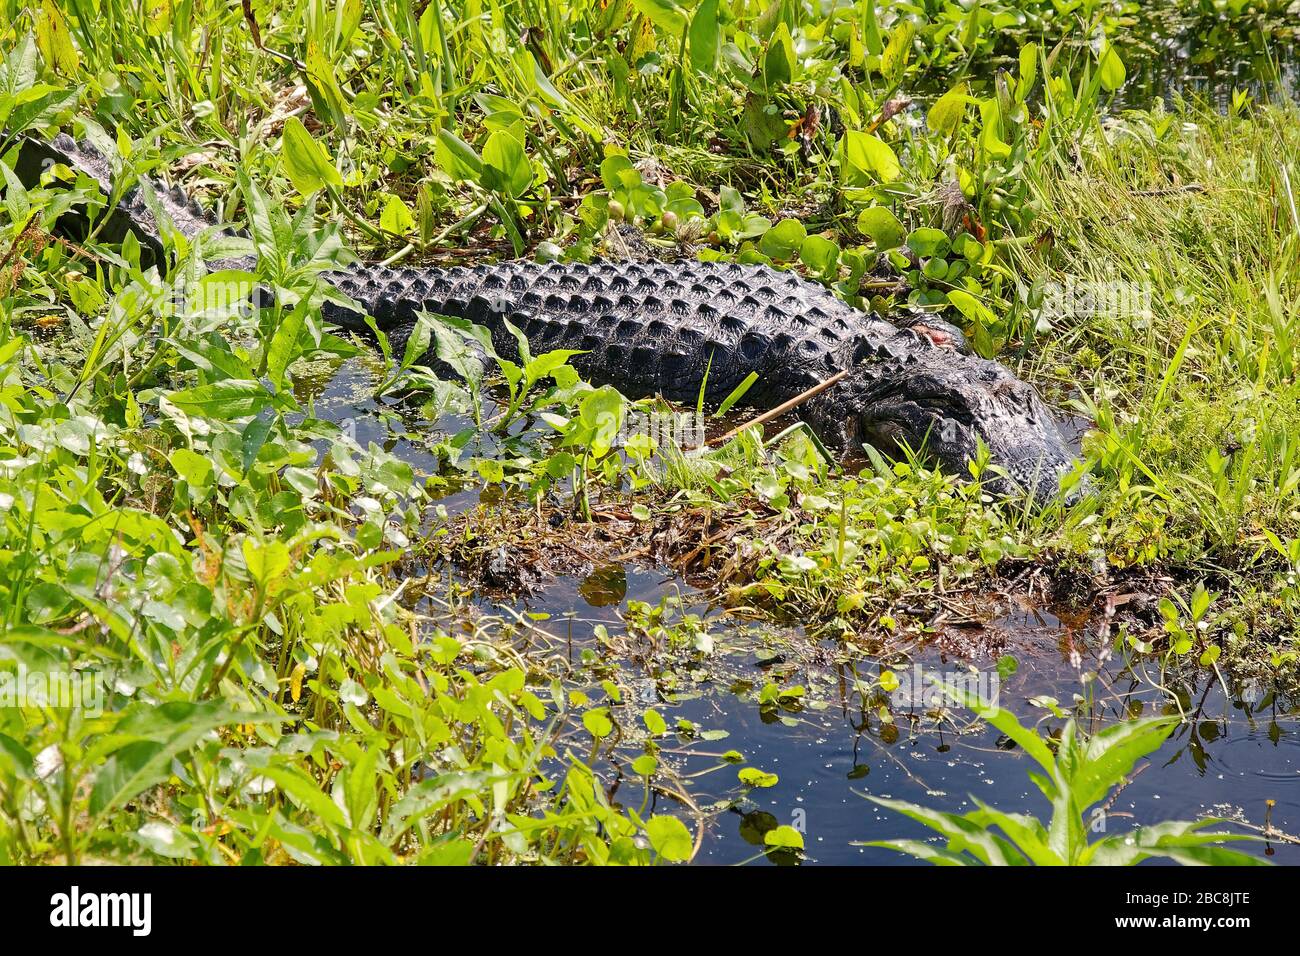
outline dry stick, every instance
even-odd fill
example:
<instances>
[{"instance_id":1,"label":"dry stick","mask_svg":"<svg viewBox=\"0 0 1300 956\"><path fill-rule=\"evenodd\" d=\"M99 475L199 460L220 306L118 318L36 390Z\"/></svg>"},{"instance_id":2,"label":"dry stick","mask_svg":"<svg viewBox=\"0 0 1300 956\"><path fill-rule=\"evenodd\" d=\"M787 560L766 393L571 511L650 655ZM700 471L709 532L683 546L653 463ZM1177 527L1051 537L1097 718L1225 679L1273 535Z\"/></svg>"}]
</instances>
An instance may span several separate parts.
<instances>
[{"instance_id":1,"label":"dry stick","mask_svg":"<svg viewBox=\"0 0 1300 956\"><path fill-rule=\"evenodd\" d=\"M1134 191L1133 195L1138 197L1149 198L1195 193L1201 193L1206 191L1207 187L1199 182L1195 182L1178 186Z\"/></svg>"},{"instance_id":2,"label":"dry stick","mask_svg":"<svg viewBox=\"0 0 1300 956\"><path fill-rule=\"evenodd\" d=\"M823 392L846 377L849 370L841 370L829 378L808 389L799 395L731 430L720 437L707 443L711 445L724 443L753 426L762 424L780 416Z\"/></svg>"}]
</instances>

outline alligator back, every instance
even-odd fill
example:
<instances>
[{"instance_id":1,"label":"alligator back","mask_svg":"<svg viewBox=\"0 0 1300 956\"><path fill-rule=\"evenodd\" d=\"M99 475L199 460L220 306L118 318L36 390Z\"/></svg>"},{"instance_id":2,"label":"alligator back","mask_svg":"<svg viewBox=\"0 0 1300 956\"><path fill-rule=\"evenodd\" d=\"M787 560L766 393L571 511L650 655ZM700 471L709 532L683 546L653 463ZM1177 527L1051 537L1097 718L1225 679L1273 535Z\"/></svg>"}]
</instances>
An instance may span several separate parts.
<instances>
[{"instance_id":1,"label":"alligator back","mask_svg":"<svg viewBox=\"0 0 1300 956\"><path fill-rule=\"evenodd\" d=\"M848 306L817 284L762 266L692 261L671 263L599 262L593 264L516 262L446 269L392 269L365 265L327 278L362 307L401 349L414 328L418 312L425 311L464 319L490 329L498 354L514 359L518 348L506 321L524 333L533 355L556 349L579 350L573 366L592 382L613 384L634 397L656 393L673 400L694 401L704 384L706 399L716 401L730 393L752 370L760 376L746 396L747 404L769 404L797 394L852 363L865 336L882 350L901 333L886 322ZM347 327L356 327L361 316L329 303L324 317Z\"/></svg>"}]
</instances>

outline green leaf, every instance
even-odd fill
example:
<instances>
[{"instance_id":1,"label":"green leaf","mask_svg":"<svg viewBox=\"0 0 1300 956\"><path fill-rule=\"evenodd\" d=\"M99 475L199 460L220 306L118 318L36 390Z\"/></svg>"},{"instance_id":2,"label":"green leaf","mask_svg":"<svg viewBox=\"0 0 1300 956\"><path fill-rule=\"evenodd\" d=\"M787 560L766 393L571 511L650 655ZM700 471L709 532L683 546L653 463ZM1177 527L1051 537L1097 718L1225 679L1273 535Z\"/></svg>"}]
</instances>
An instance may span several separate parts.
<instances>
[{"instance_id":1,"label":"green leaf","mask_svg":"<svg viewBox=\"0 0 1300 956\"><path fill-rule=\"evenodd\" d=\"M872 185L878 182L891 182L898 178L901 168L898 160L892 149L881 139L869 133L856 130L847 130L843 142L843 174L847 186L861 186Z\"/></svg>"},{"instance_id":2,"label":"green leaf","mask_svg":"<svg viewBox=\"0 0 1300 956\"><path fill-rule=\"evenodd\" d=\"M1170 821L1103 838L1090 846L1084 855L1083 861L1089 865L1108 866L1131 866L1153 858L1166 858L1184 865L1238 866L1242 865L1263 866L1271 865L1267 860L1217 845L1229 841L1260 841L1257 836L1228 832L1199 832L1206 826L1229 822L1218 819L1205 819L1197 821Z\"/></svg>"},{"instance_id":3,"label":"green leaf","mask_svg":"<svg viewBox=\"0 0 1300 956\"><path fill-rule=\"evenodd\" d=\"M243 540L241 549L249 575L264 593L290 568L291 556L287 545L278 539L272 538L260 543L249 536Z\"/></svg>"},{"instance_id":4,"label":"green leaf","mask_svg":"<svg viewBox=\"0 0 1300 956\"><path fill-rule=\"evenodd\" d=\"M11 779L19 779L27 781L35 779L35 764L31 755L19 742L4 734L0 734L0 772Z\"/></svg>"},{"instance_id":5,"label":"green leaf","mask_svg":"<svg viewBox=\"0 0 1300 956\"><path fill-rule=\"evenodd\" d=\"M655 815L645 823L645 830L652 847L662 858L671 862L684 862L690 859L693 853L693 842L690 832L682 821L675 817L667 815Z\"/></svg>"},{"instance_id":6,"label":"green leaf","mask_svg":"<svg viewBox=\"0 0 1300 956\"><path fill-rule=\"evenodd\" d=\"M785 261L795 258L807 236L803 223L796 219L784 219L777 223L763 235L759 242L759 250L765 255L778 260Z\"/></svg>"},{"instance_id":7,"label":"green leaf","mask_svg":"<svg viewBox=\"0 0 1300 956\"><path fill-rule=\"evenodd\" d=\"M720 47L720 35L718 9L718 0L702 0L692 17L689 29L689 52L692 66L697 73L712 76L716 69Z\"/></svg>"},{"instance_id":8,"label":"green leaf","mask_svg":"<svg viewBox=\"0 0 1300 956\"><path fill-rule=\"evenodd\" d=\"M937 100L928 112L927 123L930 129L942 136L951 136L959 129L963 120L968 99L965 82L960 82Z\"/></svg>"},{"instance_id":9,"label":"green leaf","mask_svg":"<svg viewBox=\"0 0 1300 956\"><path fill-rule=\"evenodd\" d=\"M738 771L738 778L740 782L748 786L767 788L774 786L779 782L778 774L766 772L754 767L746 767Z\"/></svg>"},{"instance_id":10,"label":"green leaf","mask_svg":"<svg viewBox=\"0 0 1300 956\"><path fill-rule=\"evenodd\" d=\"M667 731L667 725L663 717L656 711L652 709L647 709L643 715L643 720L647 729L652 736L659 736L663 734Z\"/></svg>"},{"instance_id":11,"label":"green leaf","mask_svg":"<svg viewBox=\"0 0 1300 956\"><path fill-rule=\"evenodd\" d=\"M254 415L272 404L273 396L257 381L228 380L167 393L166 400L188 414L215 419L232 419Z\"/></svg>"},{"instance_id":12,"label":"green leaf","mask_svg":"<svg viewBox=\"0 0 1300 956\"><path fill-rule=\"evenodd\" d=\"M89 805L90 815L97 817L123 804L147 789L164 781L170 776L172 760L192 747L214 729L238 723L276 722L281 718L268 714L257 714L230 710L221 702L198 703L172 701L133 710L120 721L113 736L115 740L129 741L109 753L96 772Z\"/></svg>"},{"instance_id":13,"label":"green leaf","mask_svg":"<svg viewBox=\"0 0 1300 956\"><path fill-rule=\"evenodd\" d=\"M399 236L405 236L413 232L415 228L415 219L410 209L404 201L398 196L389 194L380 215L379 224L381 229L391 234Z\"/></svg>"},{"instance_id":14,"label":"green leaf","mask_svg":"<svg viewBox=\"0 0 1300 956\"><path fill-rule=\"evenodd\" d=\"M980 102L980 108L982 128L980 138L980 143L990 156L1001 158L1009 157L1012 151L1010 145L1003 141L1000 136L1001 118L1001 113L996 96Z\"/></svg>"},{"instance_id":15,"label":"green leaf","mask_svg":"<svg viewBox=\"0 0 1300 956\"><path fill-rule=\"evenodd\" d=\"M1048 744L1034 731L1023 726L1010 711L1002 709L994 705L985 705L976 694L953 691L944 685L940 685L955 702L965 705L1017 744L1050 775L1054 774L1056 769L1054 756Z\"/></svg>"},{"instance_id":16,"label":"green leaf","mask_svg":"<svg viewBox=\"0 0 1300 956\"><path fill-rule=\"evenodd\" d=\"M212 478L214 467L211 458L201 455L187 448L177 448L168 455L168 460L180 478L186 482L196 491L201 491L208 486Z\"/></svg>"},{"instance_id":17,"label":"green leaf","mask_svg":"<svg viewBox=\"0 0 1300 956\"><path fill-rule=\"evenodd\" d=\"M1126 77L1126 68L1116 49L1107 41L1103 46L1099 59L1099 75L1102 86L1109 92L1115 92L1124 84Z\"/></svg>"},{"instance_id":18,"label":"green leaf","mask_svg":"<svg viewBox=\"0 0 1300 956\"><path fill-rule=\"evenodd\" d=\"M784 85L792 82L797 73L798 64L791 35L788 27L783 20L771 37L763 60L763 73L765 81L769 88Z\"/></svg>"},{"instance_id":19,"label":"green leaf","mask_svg":"<svg viewBox=\"0 0 1300 956\"><path fill-rule=\"evenodd\" d=\"M985 827L998 826L1025 856L1036 865L1064 865L1065 861L1051 850L1048 844L1049 836L1042 824L1033 816L1003 812L991 807L972 797L972 801L980 808L967 815L971 821Z\"/></svg>"},{"instance_id":20,"label":"green leaf","mask_svg":"<svg viewBox=\"0 0 1300 956\"><path fill-rule=\"evenodd\" d=\"M838 269L840 249L837 243L821 235L813 234L806 237L799 251L799 259L817 275L824 278L832 278Z\"/></svg>"},{"instance_id":21,"label":"green leaf","mask_svg":"<svg viewBox=\"0 0 1300 956\"><path fill-rule=\"evenodd\" d=\"M771 848L778 848L804 850L804 840L802 834L792 826L786 825L780 825L764 833L764 844Z\"/></svg>"},{"instance_id":22,"label":"green leaf","mask_svg":"<svg viewBox=\"0 0 1300 956\"><path fill-rule=\"evenodd\" d=\"M972 295L962 290L954 289L947 292L947 299L974 327L976 344L980 346L987 336L987 330L997 323L997 318L987 307Z\"/></svg>"},{"instance_id":23,"label":"green leaf","mask_svg":"<svg viewBox=\"0 0 1300 956\"><path fill-rule=\"evenodd\" d=\"M608 708L601 707L588 710L583 714L582 719L584 726L595 739L602 739L610 735L613 729L613 725Z\"/></svg>"},{"instance_id":24,"label":"green leaf","mask_svg":"<svg viewBox=\"0 0 1300 956\"><path fill-rule=\"evenodd\" d=\"M1028 865L1028 861L1012 843L986 830L984 826L963 816L933 810L903 801L892 800L866 795L871 801L909 817L946 837L948 841L947 848L954 853L968 852L986 865Z\"/></svg>"},{"instance_id":25,"label":"green leaf","mask_svg":"<svg viewBox=\"0 0 1300 956\"><path fill-rule=\"evenodd\" d=\"M296 117L291 117L285 124L282 136L281 150L286 172L297 191L305 196L315 192L327 185L337 186L342 184L342 179L323 147L319 145Z\"/></svg>"},{"instance_id":26,"label":"green leaf","mask_svg":"<svg viewBox=\"0 0 1300 956\"><path fill-rule=\"evenodd\" d=\"M327 826L346 831L348 824L344 812L313 778L299 768L292 766L271 765L259 769L259 774L272 782L295 804L308 814Z\"/></svg>"},{"instance_id":27,"label":"green leaf","mask_svg":"<svg viewBox=\"0 0 1300 956\"><path fill-rule=\"evenodd\" d=\"M482 176L483 162L471 146L448 130L441 130L438 134L438 139L435 145L434 156L435 162L452 178L464 181L478 182Z\"/></svg>"},{"instance_id":28,"label":"green leaf","mask_svg":"<svg viewBox=\"0 0 1300 956\"><path fill-rule=\"evenodd\" d=\"M930 227L921 227L912 231L907 238L907 245L917 256L924 257L945 256L949 248L949 238L943 230Z\"/></svg>"},{"instance_id":29,"label":"green leaf","mask_svg":"<svg viewBox=\"0 0 1300 956\"><path fill-rule=\"evenodd\" d=\"M916 28L910 20L900 20L890 34L888 42L881 56L880 72L887 79L892 81L901 77L911 53Z\"/></svg>"},{"instance_id":30,"label":"green leaf","mask_svg":"<svg viewBox=\"0 0 1300 956\"><path fill-rule=\"evenodd\" d=\"M977 866L979 862L971 857L961 855L933 844L916 840L899 839L887 841L856 842L851 845L866 847L878 847L906 854L934 865L955 866Z\"/></svg>"},{"instance_id":31,"label":"green leaf","mask_svg":"<svg viewBox=\"0 0 1300 956\"><path fill-rule=\"evenodd\" d=\"M751 371L724 399L720 404L715 415L719 417L724 416L736 403L740 401L753 384L758 380L759 376L757 372Z\"/></svg>"},{"instance_id":32,"label":"green leaf","mask_svg":"<svg viewBox=\"0 0 1300 956\"><path fill-rule=\"evenodd\" d=\"M302 297L277 326L268 348L266 367L267 374L277 392L283 390L287 368L303 354L300 344L308 315L312 311L310 297Z\"/></svg>"},{"instance_id":33,"label":"green leaf","mask_svg":"<svg viewBox=\"0 0 1300 956\"><path fill-rule=\"evenodd\" d=\"M681 7L671 0L633 0L633 5L657 27L665 33L674 38L680 38L686 25L685 14Z\"/></svg>"},{"instance_id":34,"label":"green leaf","mask_svg":"<svg viewBox=\"0 0 1300 956\"><path fill-rule=\"evenodd\" d=\"M1036 82L1038 63L1038 46L1034 43L1027 43L1019 52L1018 62L1019 66L1019 79L1017 85L1017 98L1022 101L1026 98Z\"/></svg>"},{"instance_id":35,"label":"green leaf","mask_svg":"<svg viewBox=\"0 0 1300 956\"><path fill-rule=\"evenodd\" d=\"M391 843L422 818L465 801L477 804L479 798L498 780L485 772L454 772L423 780L411 787L396 804L386 820L383 832L384 843Z\"/></svg>"},{"instance_id":36,"label":"green leaf","mask_svg":"<svg viewBox=\"0 0 1300 956\"><path fill-rule=\"evenodd\" d=\"M512 134L503 130L497 130L491 134L484 148L481 183L484 187L516 198L527 190L533 179L533 170L522 145Z\"/></svg>"},{"instance_id":37,"label":"green leaf","mask_svg":"<svg viewBox=\"0 0 1300 956\"><path fill-rule=\"evenodd\" d=\"M1066 777L1079 810L1084 810L1102 798L1114 787L1126 779L1137 760L1157 750L1164 742L1178 722L1177 717L1156 717L1143 720L1119 722L1103 729L1092 735L1082 749L1078 763Z\"/></svg>"},{"instance_id":38,"label":"green leaf","mask_svg":"<svg viewBox=\"0 0 1300 956\"><path fill-rule=\"evenodd\" d=\"M905 232L903 225L890 210L882 206L874 206L864 209L860 214L857 222L858 230L871 239L876 246L878 252L886 251L900 246L904 242Z\"/></svg>"}]
</instances>

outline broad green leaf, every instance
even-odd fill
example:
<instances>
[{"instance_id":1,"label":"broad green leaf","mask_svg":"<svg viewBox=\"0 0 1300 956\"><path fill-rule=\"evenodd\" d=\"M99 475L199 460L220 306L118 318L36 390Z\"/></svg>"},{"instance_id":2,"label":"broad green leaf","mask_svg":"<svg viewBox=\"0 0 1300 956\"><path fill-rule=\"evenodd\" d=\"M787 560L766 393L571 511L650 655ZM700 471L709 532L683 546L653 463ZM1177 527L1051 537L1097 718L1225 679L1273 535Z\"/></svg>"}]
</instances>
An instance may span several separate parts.
<instances>
[{"instance_id":1,"label":"broad green leaf","mask_svg":"<svg viewBox=\"0 0 1300 956\"><path fill-rule=\"evenodd\" d=\"M888 42L881 56L880 72L887 80L896 81L901 77L912 51L912 45L915 34L915 28L911 20L901 19L890 33Z\"/></svg>"},{"instance_id":2,"label":"broad green leaf","mask_svg":"<svg viewBox=\"0 0 1300 956\"><path fill-rule=\"evenodd\" d=\"M906 234L903 225L890 210L882 206L873 206L865 209L860 213L857 223L859 231L872 240L878 252L886 251L900 246L903 242Z\"/></svg>"},{"instance_id":3,"label":"broad green leaf","mask_svg":"<svg viewBox=\"0 0 1300 956\"><path fill-rule=\"evenodd\" d=\"M287 175L300 194L309 195L328 185L337 186L342 184L342 178L322 146L315 141L300 120L292 116L285 124L282 136L282 157Z\"/></svg>"},{"instance_id":4,"label":"broad green leaf","mask_svg":"<svg viewBox=\"0 0 1300 956\"><path fill-rule=\"evenodd\" d=\"M1207 826L1228 822L1220 819L1204 819L1197 821L1171 821L1140 828L1130 832L1108 836L1090 846L1084 855L1083 861L1089 865L1110 866L1131 866L1153 858L1167 858L1184 865L1266 866L1271 864L1265 859L1217 845L1227 841L1259 841L1257 836L1228 832L1200 832Z\"/></svg>"},{"instance_id":5,"label":"broad green leaf","mask_svg":"<svg viewBox=\"0 0 1300 956\"><path fill-rule=\"evenodd\" d=\"M851 845L866 847L875 847L893 850L935 865L948 866L975 866L980 865L975 858L959 854L933 844L917 840L898 839L887 841L856 842Z\"/></svg>"},{"instance_id":6,"label":"broad green leaf","mask_svg":"<svg viewBox=\"0 0 1300 956\"><path fill-rule=\"evenodd\" d=\"M802 834L792 826L786 825L780 825L764 833L764 844L771 848L793 849L804 850L804 840Z\"/></svg>"},{"instance_id":7,"label":"broad green leaf","mask_svg":"<svg viewBox=\"0 0 1300 956\"><path fill-rule=\"evenodd\" d=\"M177 448L169 454L168 459L179 476L197 491L201 491L208 486L212 478L214 467L211 458L199 454L187 448Z\"/></svg>"},{"instance_id":8,"label":"broad green leaf","mask_svg":"<svg viewBox=\"0 0 1300 956\"><path fill-rule=\"evenodd\" d=\"M169 393L165 396L169 402L186 413L214 419L231 419L254 415L272 404L273 398L259 381L228 380Z\"/></svg>"},{"instance_id":9,"label":"broad green leaf","mask_svg":"<svg viewBox=\"0 0 1300 956\"><path fill-rule=\"evenodd\" d=\"M702 0L692 17L689 30L689 48L691 63L696 72L709 76L713 75L717 65L721 36L718 11L718 0Z\"/></svg>"},{"instance_id":10,"label":"broad green leaf","mask_svg":"<svg viewBox=\"0 0 1300 956\"><path fill-rule=\"evenodd\" d=\"M653 848L662 858L671 862L684 862L690 859L693 853L693 842L690 832L682 821L675 817L667 815L655 815L648 820L645 825L646 834Z\"/></svg>"},{"instance_id":11,"label":"broad green leaf","mask_svg":"<svg viewBox=\"0 0 1300 956\"><path fill-rule=\"evenodd\" d=\"M251 537L244 539L241 550L250 576L262 592L267 592L290 567L291 557L288 547L282 541L272 538L260 543Z\"/></svg>"},{"instance_id":12,"label":"broad green leaf","mask_svg":"<svg viewBox=\"0 0 1300 956\"><path fill-rule=\"evenodd\" d=\"M70 34L66 20L59 8L52 0L42 0L39 11L35 16L35 22L37 43L46 62L52 69L66 76L75 76L80 64L79 56Z\"/></svg>"},{"instance_id":13,"label":"broad green leaf","mask_svg":"<svg viewBox=\"0 0 1300 956\"><path fill-rule=\"evenodd\" d=\"M415 219L409 207L399 196L389 194L380 215L379 224L381 229L391 234L399 236L405 236L413 232L415 228Z\"/></svg>"},{"instance_id":14,"label":"broad green leaf","mask_svg":"<svg viewBox=\"0 0 1300 956\"><path fill-rule=\"evenodd\" d=\"M797 256L807 235L804 224L796 219L784 219L777 223L763 235L759 242L759 250L765 255L777 260L788 261Z\"/></svg>"},{"instance_id":15,"label":"broad green leaf","mask_svg":"<svg viewBox=\"0 0 1300 956\"><path fill-rule=\"evenodd\" d=\"M313 778L299 768L289 765L273 765L260 768L259 774L274 783L297 806L326 825L341 830L346 830L348 825L344 812Z\"/></svg>"},{"instance_id":16,"label":"broad green leaf","mask_svg":"<svg viewBox=\"0 0 1300 956\"><path fill-rule=\"evenodd\" d=\"M744 785L764 788L768 788L776 785L779 781L779 776L774 773L766 772L754 767L746 767L738 771L738 778Z\"/></svg>"},{"instance_id":17,"label":"broad green leaf","mask_svg":"<svg viewBox=\"0 0 1300 956\"><path fill-rule=\"evenodd\" d=\"M889 800L871 795L866 795L870 800L911 818L944 836L948 841L947 848L954 853L969 852L986 865L1028 865L1028 860L1007 840L987 831L984 827L959 815L937 811L899 800Z\"/></svg>"},{"instance_id":18,"label":"broad green leaf","mask_svg":"<svg viewBox=\"0 0 1300 956\"><path fill-rule=\"evenodd\" d=\"M1156 717L1143 720L1117 722L1093 734L1082 749L1076 769L1067 778L1079 810L1084 810L1102 798L1114 787L1126 779L1137 760L1159 749L1179 721L1173 717Z\"/></svg>"},{"instance_id":19,"label":"broad green leaf","mask_svg":"<svg viewBox=\"0 0 1300 956\"><path fill-rule=\"evenodd\" d=\"M977 695L952 691L944 685L939 685L955 702L965 705L1017 744L1051 776L1055 773L1055 760L1051 750L1045 741L1034 731L1023 726L1011 712L994 705L986 705Z\"/></svg>"},{"instance_id":20,"label":"broad green leaf","mask_svg":"<svg viewBox=\"0 0 1300 956\"><path fill-rule=\"evenodd\" d=\"M610 735L613 729L613 724L610 718L608 708L601 707L588 710L583 714L582 719L584 726L594 738L602 739Z\"/></svg>"},{"instance_id":21,"label":"broad green leaf","mask_svg":"<svg viewBox=\"0 0 1300 956\"><path fill-rule=\"evenodd\" d=\"M233 711L220 702L193 703L180 700L134 709L119 723L112 738L131 741L109 752L96 772L89 804L90 815L98 817L167 779L174 758L186 752L213 730L236 723L274 722L280 719L272 715Z\"/></svg>"},{"instance_id":22,"label":"broad green leaf","mask_svg":"<svg viewBox=\"0 0 1300 956\"><path fill-rule=\"evenodd\" d=\"M924 257L945 256L949 250L949 238L943 230L931 227L919 227L907 235L907 245L917 256Z\"/></svg>"},{"instance_id":23,"label":"broad green leaf","mask_svg":"<svg viewBox=\"0 0 1300 956\"><path fill-rule=\"evenodd\" d=\"M763 75L769 89L787 84L793 81L797 75L798 65L793 42L789 29L785 23L781 22L770 39L763 61Z\"/></svg>"},{"instance_id":24,"label":"broad green leaf","mask_svg":"<svg viewBox=\"0 0 1300 956\"><path fill-rule=\"evenodd\" d=\"M435 146L434 157L439 166L452 178L465 181L478 182L482 176L483 161L469 144L447 130L440 130Z\"/></svg>"},{"instance_id":25,"label":"broad green leaf","mask_svg":"<svg viewBox=\"0 0 1300 956\"><path fill-rule=\"evenodd\" d=\"M685 13L681 7L672 0L632 0L635 8L666 34L674 38L680 38L686 26Z\"/></svg>"},{"instance_id":26,"label":"broad green leaf","mask_svg":"<svg viewBox=\"0 0 1300 956\"><path fill-rule=\"evenodd\" d=\"M1035 865L1064 865L1065 861L1051 850L1048 844L1049 834L1038 820L1031 816L1000 811L972 797L979 810L966 815L971 821L986 827L997 825L1025 856Z\"/></svg>"},{"instance_id":27,"label":"broad green leaf","mask_svg":"<svg viewBox=\"0 0 1300 956\"><path fill-rule=\"evenodd\" d=\"M308 315L311 310L309 297L303 297L283 318L276 328L268 348L266 366L267 375L278 393L284 387L287 368L301 356L301 342Z\"/></svg>"},{"instance_id":28,"label":"broad green leaf","mask_svg":"<svg viewBox=\"0 0 1300 956\"><path fill-rule=\"evenodd\" d=\"M898 178L901 168L893 151L883 140L872 134L856 130L848 130L843 141L843 173L846 185L853 186L873 185L878 182L888 183Z\"/></svg>"},{"instance_id":29,"label":"broad green leaf","mask_svg":"<svg viewBox=\"0 0 1300 956\"><path fill-rule=\"evenodd\" d=\"M1126 77L1126 69L1121 57L1112 44L1107 41L1103 46L1099 59L1099 75L1102 86L1109 92L1115 92L1124 84Z\"/></svg>"},{"instance_id":30,"label":"broad green leaf","mask_svg":"<svg viewBox=\"0 0 1300 956\"><path fill-rule=\"evenodd\" d=\"M803 242L799 251L799 259L819 277L833 278L839 265L840 249L838 244L822 235L813 234L807 236Z\"/></svg>"},{"instance_id":31,"label":"broad green leaf","mask_svg":"<svg viewBox=\"0 0 1300 956\"><path fill-rule=\"evenodd\" d=\"M964 116L968 98L965 82L960 82L935 102L927 114L927 123L930 129L945 137L953 135L960 127Z\"/></svg>"},{"instance_id":32,"label":"broad green leaf","mask_svg":"<svg viewBox=\"0 0 1300 956\"><path fill-rule=\"evenodd\" d=\"M510 133L503 130L497 130L491 134L484 148L481 184L485 187L515 198L525 192L532 183L533 171L521 143Z\"/></svg>"}]
</instances>

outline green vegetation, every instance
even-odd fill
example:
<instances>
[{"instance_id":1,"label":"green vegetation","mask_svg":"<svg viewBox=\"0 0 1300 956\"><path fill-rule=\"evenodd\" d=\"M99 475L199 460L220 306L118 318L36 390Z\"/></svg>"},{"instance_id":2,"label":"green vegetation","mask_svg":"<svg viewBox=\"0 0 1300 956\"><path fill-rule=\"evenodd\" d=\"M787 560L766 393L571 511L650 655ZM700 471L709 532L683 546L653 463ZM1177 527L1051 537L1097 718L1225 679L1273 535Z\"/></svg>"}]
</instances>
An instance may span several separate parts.
<instances>
[{"instance_id":1,"label":"green vegetation","mask_svg":"<svg viewBox=\"0 0 1300 956\"><path fill-rule=\"evenodd\" d=\"M1127 783L1137 761L1158 749L1178 723L1177 718L1155 717L1118 723L1084 739L1072 718L1067 720L1058 739L1044 738L1002 709L981 707L977 699L968 705L1022 747L1044 772L1028 774L1053 807L1047 826L1032 816L1001 811L971 797L978 808L961 815L934 811L909 803L869 796L873 802L913 818L947 839L944 848L912 839L863 844L886 847L938 865L1049 866L1133 866L1157 857L1188 865L1262 865L1265 861L1221 846L1224 842L1258 839L1233 832L1201 832L1218 820L1169 821L1089 841L1088 832L1104 828L1112 790Z\"/></svg>"},{"instance_id":2,"label":"green vegetation","mask_svg":"<svg viewBox=\"0 0 1300 956\"><path fill-rule=\"evenodd\" d=\"M706 814L676 782L660 748L696 732L631 699L615 670L561 668L532 650L542 624L519 616L480 616L445 579L448 566L468 578L501 551L558 554L616 518L629 552L682 528L666 558L705 578L733 608L865 642L906 629L894 607L911 595L994 578L1012 562L1038 560L1080 575L1170 572L1157 627L1116 627L1118 648L1169 669L1235 667L1284 686L1295 677L1300 561L1297 316L1300 312L1300 114L1243 91L1225 116L1195 105L1120 111L1135 3L1026 0L808 3L747 0L474 0L215 4L0 0L0 176L0 673L87 675L102 692L102 707L67 708L34 694L0 710L0 862L679 862L693 857ZM874 454L859 475L831 463L805 431L746 432L706 456L613 441L617 422L653 408L581 382L562 353L480 362L475 330L430 317L405 355L383 354L373 396L437 465L426 470L318 415L313 373L365 357L366 346L322 325L318 273L350 258L443 264L487 257L588 258L629 249L793 267L864 308L912 301L964 327L971 341L1097 424L1083 445L1096 493L1070 509L994 501L972 482ZM69 130L111 152L122 191L144 174L174 182L251 238L174 239L170 269L143 268L138 243L52 237L47 227L75 202L103 206L94 185L52 170L30 191L11 176L14 136ZM629 607L626 635L687 658L705 646L697 624L669 607ZM1201 1L1182 10L1193 24L1249 22L1264 41L1284 36L1284 4ZM632 747L636 798L611 799L602 767ZM251 245L258 271L205 273L203 263ZM441 382L414 364L428 342L464 376ZM448 495L489 488L484 506L449 514ZM798 853L801 835L785 826L767 833L773 852ZM776 782L763 768L743 767L738 792ZM276 289L276 306L242 308L255 284ZM1157 745L1154 724L1118 730ZM1096 778L1109 787L1133 760Z\"/></svg>"}]
</instances>

